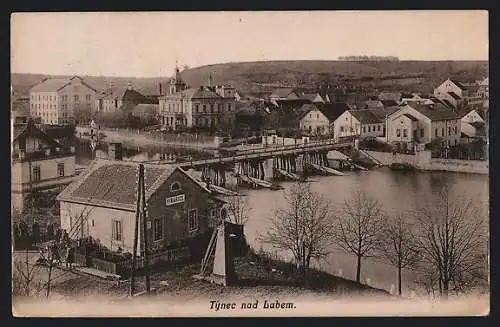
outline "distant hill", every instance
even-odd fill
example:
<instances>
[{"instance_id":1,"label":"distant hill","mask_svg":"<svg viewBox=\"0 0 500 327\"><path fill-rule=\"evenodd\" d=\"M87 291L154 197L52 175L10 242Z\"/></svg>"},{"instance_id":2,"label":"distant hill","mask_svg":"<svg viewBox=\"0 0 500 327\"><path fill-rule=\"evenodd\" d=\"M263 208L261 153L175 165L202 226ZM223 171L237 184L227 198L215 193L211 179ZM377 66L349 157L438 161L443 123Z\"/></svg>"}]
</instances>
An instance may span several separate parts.
<instances>
[{"instance_id":1,"label":"distant hill","mask_svg":"<svg viewBox=\"0 0 500 327\"><path fill-rule=\"evenodd\" d=\"M271 83L276 85L281 84L301 87L331 84L357 84L367 88L388 89L398 89L404 91L430 92L440 82L449 77L462 81L471 80L478 80L487 76L489 67L487 61L371 61L363 62L341 61L267 61L263 62L238 62L209 65L185 70L181 73L188 85L196 87L207 83L211 72L214 83L224 83L231 84L243 92L257 92L265 88L272 88L276 86L265 86ZM147 94L157 94L159 90L159 83L163 83L163 93L170 77L147 78L82 76L90 84L99 90L104 89L112 80L117 85L126 86L129 81L133 84L135 89ZM17 93L27 94L30 88L47 76L36 74L12 74L12 84Z\"/></svg>"}]
</instances>

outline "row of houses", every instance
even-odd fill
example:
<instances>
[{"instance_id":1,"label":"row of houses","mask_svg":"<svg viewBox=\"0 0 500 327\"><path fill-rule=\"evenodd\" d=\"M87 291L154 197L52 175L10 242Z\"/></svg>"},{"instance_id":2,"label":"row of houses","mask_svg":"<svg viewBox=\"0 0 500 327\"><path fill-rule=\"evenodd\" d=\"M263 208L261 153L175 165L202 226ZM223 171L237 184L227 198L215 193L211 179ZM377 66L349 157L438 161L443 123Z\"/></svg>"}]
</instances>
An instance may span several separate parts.
<instances>
[{"instance_id":1,"label":"row of houses","mask_svg":"<svg viewBox=\"0 0 500 327\"><path fill-rule=\"evenodd\" d=\"M398 143L410 148L415 146L428 144L439 138L444 146L456 146L462 141L466 142L477 137L484 136L484 120L476 109L465 109L457 113L442 104L402 104L392 107L368 109L351 109L346 103L335 103L331 104L305 104L295 111L295 126L302 131L311 135L322 135L331 137L336 140L346 137L378 137L383 141L393 144Z\"/></svg>"}]
</instances>

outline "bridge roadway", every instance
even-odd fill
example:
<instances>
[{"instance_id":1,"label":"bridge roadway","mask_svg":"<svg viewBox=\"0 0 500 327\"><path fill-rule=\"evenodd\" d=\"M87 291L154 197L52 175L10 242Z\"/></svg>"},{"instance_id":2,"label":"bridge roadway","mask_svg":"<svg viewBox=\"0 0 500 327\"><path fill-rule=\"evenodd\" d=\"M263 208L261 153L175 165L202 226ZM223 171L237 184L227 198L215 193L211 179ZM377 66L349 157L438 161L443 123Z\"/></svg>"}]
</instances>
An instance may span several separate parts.
<instances>
[{"instance_id":1,"label":"bridge roadway","mask_svg":"<svg viewBox=\"0 0 500 327\"><path fill-rule=\"evenodd\" d=\"M233 163L233 162L242 161L250 159L268 159L273 157L293 154L296 155L314 151L328 151L352 146L352 142L343 142L341 143L328 140L329 141L324 141L312 142L305 145L292 145L276 147L268 147L260 149L248 150L242 151L230 156L224 156L212 159L207 159L180 163L179 166L183 168L192 168L214 164Z\"/></svg>"}]
</instances>

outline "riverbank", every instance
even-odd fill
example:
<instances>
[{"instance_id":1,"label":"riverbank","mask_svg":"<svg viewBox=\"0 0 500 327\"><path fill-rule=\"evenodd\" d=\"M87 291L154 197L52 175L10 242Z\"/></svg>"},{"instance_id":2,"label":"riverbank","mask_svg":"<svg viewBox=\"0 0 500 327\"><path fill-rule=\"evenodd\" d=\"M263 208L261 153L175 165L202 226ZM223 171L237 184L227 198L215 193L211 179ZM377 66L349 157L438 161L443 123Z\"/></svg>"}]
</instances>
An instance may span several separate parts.
<instances>
[{"instance_id":1,"label":"riverbank","mask_svg":"<svg viewBox=\"0 0 500 327\"><path fill-rule=\"evenodd\" d=\"M193 135L189 136L177 135L162 136L161 134L156 133L141 132L103 128L98 131L105 136L101 139L106 142L118 142L123 144L126 146L146 146L151 145L169 147L176 147L200 150L214 150L217 149L214 138L198 137L198 139ZM90 139L90 128L87 127L77 126L75 130L76 136L83 139Z\"/></svg>"},{"instance_id":2,"label":"riverbank","mask_svg":"<svg viewBox=\"0 0 500 327\"><path fill-rule=\"evenodd\" d=\"M396 153L382 152L366 150L359 151L365 155L370 159L376 163L385 166L390 166L393 164L405 164L410 165L420 170L435 171L457 172L460 173L489 174L489 165L488 161L470 160L446 159L432 158L430 151L422 151L418 152L414 155Z\"/></svg>"}]
</instances>

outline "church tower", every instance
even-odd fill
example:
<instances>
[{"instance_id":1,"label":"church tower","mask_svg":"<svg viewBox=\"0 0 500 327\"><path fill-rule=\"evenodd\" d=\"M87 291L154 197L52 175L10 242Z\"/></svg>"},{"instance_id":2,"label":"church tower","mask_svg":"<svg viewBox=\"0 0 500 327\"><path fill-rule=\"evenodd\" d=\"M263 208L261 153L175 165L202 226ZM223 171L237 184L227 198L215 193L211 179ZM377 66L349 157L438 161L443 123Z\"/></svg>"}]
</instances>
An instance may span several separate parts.
<instances>
[{"instance_id":1,"label":"church tower","mask_svg":"<svg viewBox=\"0 0 500 327\"><path fill-rule=\"evenodd\" d=\"M182 77L180 71L178 67L177 66L174 73L174 77L170 82L170 86L169 91L170 89L170 94L175 94L173 93L179 92L186 89L188 87L187 86Z\"/></svg>"}]
</instances>

